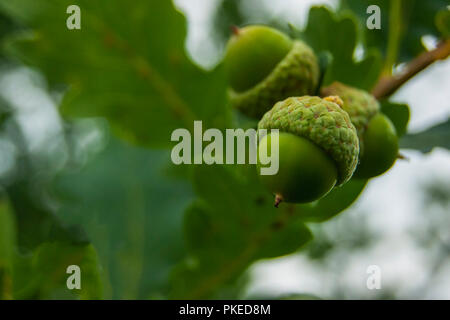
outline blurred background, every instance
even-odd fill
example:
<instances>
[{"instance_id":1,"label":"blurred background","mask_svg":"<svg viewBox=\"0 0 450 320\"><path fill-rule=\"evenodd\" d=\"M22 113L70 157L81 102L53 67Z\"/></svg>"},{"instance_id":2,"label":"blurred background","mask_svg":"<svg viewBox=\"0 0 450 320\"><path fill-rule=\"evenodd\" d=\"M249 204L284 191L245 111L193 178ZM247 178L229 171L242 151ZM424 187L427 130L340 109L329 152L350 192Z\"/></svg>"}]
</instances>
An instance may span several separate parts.
<instances>
[{"instance_id":1,"label":"blurred background","mask_svg":"<svg viewBox=\"0 0 450 320\"><path fill-rule=\"evenodd\" d=\"M98 118L64 121L57 110L66 88L50 88L45 77L39 70L24 66L19 61L0 55L0 184L7 193L14 211L18 216L32 213L26 222L19 222L23 231L18 237L22 248L34 248L38 240L26 236L35 226L35 221L46 221L41 233L59 235L58 228L66 229L82 242L89 239L97 251L103 285L103 298L164 298L165 278L183 254L181 226L184 208L195 197L192 187L173 172L174 168L167 165L168 152L137 147L114 137L106 119ZM450 299L450 154L447 149L438 147L427 153L406 149L401 151L409 160L398 161L388 173L371 181L356 203L337 217L321 224L309 224L315 238L301 251L280 258L258 261L249 268L240 298L290 296L347 299L395 298L400 299ZM287 29L286 21L295 21L295 26L300 29L306 26L309 8L313 5L323 4L334 10L342 10L339 1L253 0L240 1L200 0L178 0L174 3L187 16L188 26L186 47L191 58L200 66L211 70L220 61L228 35L226 31L231 22L241 24L267 22ZM450 117L450 59L435 63L406 84L390 100L408 104L412 110L408 133L417 133L444 122ZM380 266L382 289L367 290L367 268L371 265ZM437 44L437 37L425 34L421 40L425 47L431 49ZM2 29L21 28L3 14L0 18ZM62 297L60 292L51 292L45 298ZM17 296L28 297L26 289ZM444 135L450 140L448 125Z\"/></svg>"}]
</instances>

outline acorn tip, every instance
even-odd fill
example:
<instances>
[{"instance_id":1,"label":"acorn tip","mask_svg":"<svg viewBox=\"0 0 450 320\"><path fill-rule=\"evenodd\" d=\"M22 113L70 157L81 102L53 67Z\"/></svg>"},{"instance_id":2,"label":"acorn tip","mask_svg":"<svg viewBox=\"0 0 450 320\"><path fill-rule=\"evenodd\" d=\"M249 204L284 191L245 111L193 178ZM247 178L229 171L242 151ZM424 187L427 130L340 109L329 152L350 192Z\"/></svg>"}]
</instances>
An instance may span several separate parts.
<instances>
[{"instance_id":1,"label":"acorn tip","mask_svg":"<svg viewBox=\"0 0 450 320\"><path fill-rule=\"evenodd\" d=\"M238 26L234 25L233 24L230 28L232 33L234 34L232 35L236 35L236 36L240 34L240 28Z\"/></svg>"},{"instance_id":2,"label":"acorn tip","mask_svg":"<svg viewBox=\"0 0 450 320\"><path fill-rule=\"evenodd\" d=\"M274 204L275 208L278 208L279 205L283 200L282 196L278 194L277 195L276 193L275 198Z\"/></svg>"}]
</instances>

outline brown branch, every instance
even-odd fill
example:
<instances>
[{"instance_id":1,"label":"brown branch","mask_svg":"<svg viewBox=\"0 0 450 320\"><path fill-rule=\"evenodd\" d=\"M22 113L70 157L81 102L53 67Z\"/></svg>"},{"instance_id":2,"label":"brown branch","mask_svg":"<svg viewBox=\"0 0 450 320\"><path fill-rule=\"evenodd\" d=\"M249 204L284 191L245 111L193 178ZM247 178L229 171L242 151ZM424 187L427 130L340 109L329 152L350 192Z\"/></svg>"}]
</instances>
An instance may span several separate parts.
<instances>
[{"instance_id":1,"label":"brown branch","mask_svg":"<svg viewBox=\"0 0 450 320\"><path fill-rule=\"evenodd\" d=\"M425 52L420 55L407 64L405 70L398 75L381 77L380 79L372 91L372 94L378 99L386 98L396 92L403 84L430 65L436 61L446 59L450 54L450 40L445 40L440 42L436 48L430 51Z\"/></svg>"}]
</instances>

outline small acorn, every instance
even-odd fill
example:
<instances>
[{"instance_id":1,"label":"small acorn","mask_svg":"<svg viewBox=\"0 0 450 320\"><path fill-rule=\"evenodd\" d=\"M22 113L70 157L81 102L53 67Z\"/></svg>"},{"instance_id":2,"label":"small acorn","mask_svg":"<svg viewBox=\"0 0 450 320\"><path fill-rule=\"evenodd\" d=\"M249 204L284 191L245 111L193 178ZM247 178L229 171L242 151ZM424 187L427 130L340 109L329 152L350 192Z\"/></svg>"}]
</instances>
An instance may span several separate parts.
<instances>
[{"instance_id":1,"label":"small acorn","mask_svg":"<svg viewBox=\"0 0 450 320\"><path fill-rule=\"evenodd\" d=\"M380 107L378 101L369 93L363 90L348 86L338 82L334 82L329 86L321 89L321 96L335 95L339 96L343 102L342 108L348 113L357 131L360 142L360 156L359 163L355 172L354 176L358 178L368 179L379 175L387 171L394 163L397 158L398 152L398 139L395 128L390 119L380 112Z\"/></svg>"},{"instance_id":2,"label":"small acorn","mask_svg":"<svg viewBox=\"0 0 450 320\"><path fill-rule=\"evenodd\" d=\"M363 152L354 177L366 179L381 175L392 167L398 157L399 146L398 145L398 139L395 128L390 119L380 112L371 118L363 135Z\"/></svg>"},{"instance_id":3,"label":"small acorn","mask_svg":"<svg viewBox=\"0 0 450 320\"><path fill-rule=\"evenodd\" d=\"M327 194L333 187L342 185L351 178L358 160L359 144L356 130L346 112L334 101L343 102L337 97L323 98L311 96L302 97L291 97L283 101L276 103L274 107L264 115L258 125L258 129L279 129L278 145L279 155L279 171L274 175L261 175L261 181L267 188L275 194L275 205L277 206L281 201L297 203L311 202L320 198ZM270 132L259 141L259 148L265 148L270 149L273 138ZM258 160L258 166L262 168L263 164Z\"/></svg>"},{"instance_id":4,"label":"small acorn","mask_svg":"<svg viewBox=\"0 0 450 320\"><path fill-rule=\"evenodd\" d=\"M299 96L313 94L318 84L319 74L319 67L317 59L312 49L303 42L298 40L293 40L283 33L273 28L261 25L254 25L241 28L234 27L233 34L228 43L224 60L224 64L227 71L229 82L229 95L232 106L238 109L249 117L259 118L277 102L291 96Z\"/></svg>"}]
</instances>

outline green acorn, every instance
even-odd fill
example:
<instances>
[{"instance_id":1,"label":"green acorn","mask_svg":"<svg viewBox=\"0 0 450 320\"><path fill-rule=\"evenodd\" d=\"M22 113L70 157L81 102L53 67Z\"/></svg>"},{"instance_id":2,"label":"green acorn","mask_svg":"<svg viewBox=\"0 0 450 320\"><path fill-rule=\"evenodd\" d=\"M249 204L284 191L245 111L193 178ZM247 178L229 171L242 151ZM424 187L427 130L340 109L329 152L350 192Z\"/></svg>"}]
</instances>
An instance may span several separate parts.
<instances>
[{"instance_id":1,"label":"green acorn","mask_svg":"<svg viewBox=\"0 0 450 320\"><path fill-rule=\"evenodd\" d=\"M261 182L276 195L275 205L277 206L281 201L298 203L311 202L324 196L335 186L340 186L350 179L356 167L359 151L359 144L356 130L346 112L335 102L342 103L338 97L321 98L310 96L292 97L278 103L269 111L265 114L259 123L258 129L279 129L280 133L278 141L279 155L279 172L274 175L261 175ZM273 138L269 131L268 135L261 139L259 143L259 148L270 148ZM262 168L263 164L258 161L258 166Z\"/></svg>"},{"instance_id":2,"label":"green acorn","mask_svg":"<svg viewBox=\"0 0 450 320\"><path fill-rule=\"evenodd\" d=\"M259 118L277 102L291 96L299 96L313 94L318 84L319 72L318 62L313 50L301 41L291 39L283 33L267 26L254 25L239 29L235 28L234 33L227 45L224 63L229 79L229 94L232 106L238 109L250 117Z\"/></svg>"},{"instance_id":3,"label":"green acorn","mask_svg":"<svg viewBox=\"0 0 450 320\"><path fill-rule=\"evenodd\" d=\"M381 113L377 113L369 122L363 136L363 153L354 176L358 178L368 179L382 174L391 168L398 157L399 148L398 143L398 139L395 128L390 119Z\"/></svg>"},{"instance_id":4,"label":"green acorn","mask_svg":"<svg viewBox=\"0 0 450 320\"><path fill-rule=\"evenodd\" d=\"M338 82L335 82L328 87L322 88L321 92L322 96L335 95L339 96L343 102L343 108L349 115L353 124L357 130L360 141L360 160L354 176L360 178L368 179L380 175L389 169L394 163L398 154L398 140L395 128L390 120L380 112L380 107L378 101L369 93L363 90L351 87Z\"/></svg>"}]
</instances>

